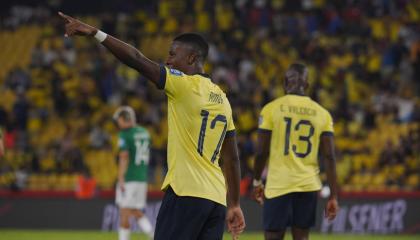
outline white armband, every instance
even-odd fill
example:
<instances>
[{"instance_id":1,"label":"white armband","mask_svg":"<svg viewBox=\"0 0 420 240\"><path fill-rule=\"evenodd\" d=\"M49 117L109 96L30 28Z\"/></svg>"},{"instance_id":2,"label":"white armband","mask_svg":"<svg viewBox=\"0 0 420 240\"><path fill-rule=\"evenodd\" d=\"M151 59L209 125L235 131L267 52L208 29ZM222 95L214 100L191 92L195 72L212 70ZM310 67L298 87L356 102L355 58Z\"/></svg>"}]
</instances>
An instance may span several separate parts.
<instances>
[{"instance_id":1,"label":"white armband","mask_svg":"<svg viewBox=\"0 0 420 240\"><path fill-rule=\"evenodd\" d=\"M96 34L93 36L100 42L102 42L106 39L107 35L107 34L99 30L98 30Z\"/></svg>"},{"instance_id":2,"label":"white armband","mask_svg":"<svg viewBox=\"0 0 420 240\"><path fill-rule=\"evenodd\" d=\"M259 180L253 179L253 187L257 187L262 185L263 183L261 179Z\"/></svg>"}]
</instances>

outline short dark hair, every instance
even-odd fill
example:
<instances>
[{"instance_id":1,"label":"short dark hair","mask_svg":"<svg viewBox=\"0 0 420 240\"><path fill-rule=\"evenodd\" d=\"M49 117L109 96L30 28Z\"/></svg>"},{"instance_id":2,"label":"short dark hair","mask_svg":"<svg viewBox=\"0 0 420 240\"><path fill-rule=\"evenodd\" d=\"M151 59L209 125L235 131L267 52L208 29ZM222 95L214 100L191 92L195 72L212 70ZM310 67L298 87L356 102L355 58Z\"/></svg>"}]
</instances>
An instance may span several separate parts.
<instances>
[{"instance_id":1,"label":"short dark hair","mask_svg":"<svg viewBox=\"0 0 420 240\"><path fill-rule=\"evenodd\" d=\"M189 45L194 48L194 49L200 57L203 62L206 58L208 54L209 49L209 45L205 39L199 34L195 33L183 33L174 38L173 41L176 41L184 43Z\"/></svg>"},{"instance_id":2,"label":"short dark hair","mask_svg":"<svg viewBox=\"0 0 420 240\"><path fill-rule=\"evenodd\" d=\"M303 74L305 72L306 66L304 64L300 63L294 63L290 65L289 68L290 69L292 69L296 71L300 74Z\"/></svg>"}]
</instances>

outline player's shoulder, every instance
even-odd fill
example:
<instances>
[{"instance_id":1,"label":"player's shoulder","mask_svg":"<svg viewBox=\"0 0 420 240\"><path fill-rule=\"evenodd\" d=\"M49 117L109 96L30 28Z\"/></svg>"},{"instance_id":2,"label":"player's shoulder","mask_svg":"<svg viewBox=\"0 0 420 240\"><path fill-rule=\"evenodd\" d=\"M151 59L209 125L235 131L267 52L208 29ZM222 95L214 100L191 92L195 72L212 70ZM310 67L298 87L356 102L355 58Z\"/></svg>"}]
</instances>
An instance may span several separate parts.
<instances>
[{"instance_id":1,"label":"player's shoulder","mask_svg":"<svg viewBox=\"0 0 420 240\"><path fill-rule=\"evenodd\" d=\"M125 130L120 130L119 132L118 130L118 135L120 138L124 138L127 134L127 131Z\"/></svg>"},{"instance_id":2,"label":"player's shoulder","mask_svg":"<svg viewBox=\"0 0 420 240\"><path fill-rule=\"evenodd\" d=\"M183 72L177 69L166 67L167 71L167 74L172 77L179 78L181 78L191 80L195 80L199 79L203 77L201 74L194 74L190 75Z\"/></svg>"},{"instance_id":3,"label":"player's shoulder","mask_svg":"<svg viewBox=\"0 0 420 240\"><path fill-rule=\"evenodd\" d=\"M160 84L160 88L164 88L165 89L169 88L171 90L177 86L180 85L184 85L189 81L184 81L187 79L188 75L177 69L171 68L167 66L161 65L161 73L163 70L164 75L161 75Z\"/></svg>"},{"instance_id":4,"label":"player's shoulder","mask_svg":"<svg viewBox=\"0 0 420 240\"><path fill-rule=\"evenodd\" d=\"M169 75L180 77L187 76L189 75L185 75L182 71L175 69L166 67L168 74L171 74Z\"/></svg>"},{"instance_id":5,"label":"player's shoulder","mask_svg":"<svg viewBox=\"0 0 420 240\"><path fill-rule=\"evenodd\" d=\"M226 93L223 90L219 85L213 82L212 81L209 77L208 79L208 83L207 85L210 90L221 95L223 98L227 99Z\"/></svg>"},{"instance_id":6,"label":"player's shoulder","mask_svg":"<svg viewBox=\"0 0 420 240\"><path fill-rule=\"evenodd\" d=\"M232 111L231 108L230 102L226 94L220 86L212 82L211 83L214 89L216 89L216 93L220 94L220 96L225 107L229 109L231 111Z\"/></svg>"},{"instance_id":7,"label":"player's shoulder","mask_svg":"<svg viewBox=\"0 0 420 240\"><path fill-rule=\"evenodd\" d=\"M219 103L222 103L230 107L230 103L225 92L223 90L218 84L214 83L210 77L211 76L205 75L199 75L200 78L202 82L200 84L204 87L205 87L207 91L205 92L210 92L210 97L214 97L214 100Z\"/></svg>"},{"instance_id":8,"label":"player's shoulder","mask_svg":"<svg viewBox=\"0 0 420 240\"><path fill-rule=\"evenodd\" d=\"M276 107L277 106L281 105L285 100L286 99L285 96L281 96L283 97L279 97L265 104L262 109L265 111L271 110L272 109Z\"/></svg>"},{"instance_id":9,"label":"player's shoulder","mask_svg":"<svg viewBox=\"0 0 420 240\"><path fill-rule=\"evenodd\" d=\"M312 104L315 108L317 108L318 111L325 115L330 116L330 114L328 110L319 103L314 100L310 98L309 98Z\"/></svg>"},{"instance_id":10,"label":"player's shoulder","mask_svg":"<svg viewBox=\"0 0 420 240\"><path fill-rule=\"evenodd\" d=\"M138 125L135 127L134 128L136 133L143 134L149 136L150 136L148 129L142 126Z\"/></svg>"}]
</instances>

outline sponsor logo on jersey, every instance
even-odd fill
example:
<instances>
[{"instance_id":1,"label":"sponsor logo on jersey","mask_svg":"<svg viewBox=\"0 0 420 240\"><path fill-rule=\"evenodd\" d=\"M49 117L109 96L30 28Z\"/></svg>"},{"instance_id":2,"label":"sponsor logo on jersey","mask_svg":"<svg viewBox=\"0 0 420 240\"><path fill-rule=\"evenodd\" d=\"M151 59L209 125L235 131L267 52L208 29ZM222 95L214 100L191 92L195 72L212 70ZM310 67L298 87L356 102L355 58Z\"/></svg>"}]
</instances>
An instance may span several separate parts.
<instances>
[{"instance_id":1,"label":"sponsor logo on jersey","mask_svg":"<svg viewBox=\"0 0 420 240\"><path fill-rule=\"evenodd\" d=\"M180 76L182 76L182 72L178 70L174 69L170 69L169 72L170 70L170 74Z\"/></svg>"},{"instance_id":2,"label":"sponsor logo on jersey","mask_svg":"<svg viewBox=\"0 0 420 240\"><path fill-rule=\"evenodd\" d=\"M258 125L262 125L263 121L263 116L259 116L259 118Z\"/></svg>"},{"instance_id":3,"label":"sponsor logo on jersey","mask_svg":"<svg viewBox=\"0 0 420 240\"><path fill-rule=\"evenodd\" d=\"M119 138L118 143L118 145L120 148L125 146L125 140L121 138Z\"/></svg>"}]
</instances>

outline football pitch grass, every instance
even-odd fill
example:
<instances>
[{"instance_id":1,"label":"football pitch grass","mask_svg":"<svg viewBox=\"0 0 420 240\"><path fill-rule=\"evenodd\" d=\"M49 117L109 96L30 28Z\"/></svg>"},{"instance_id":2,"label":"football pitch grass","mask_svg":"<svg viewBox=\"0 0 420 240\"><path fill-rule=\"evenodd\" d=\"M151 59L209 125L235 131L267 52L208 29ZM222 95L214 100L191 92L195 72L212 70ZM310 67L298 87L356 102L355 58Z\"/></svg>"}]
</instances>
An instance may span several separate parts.
<instances>
[{"instance_id":1,"label":"football pitch grass","mask_svg":"<svg viewBox=\"0 0 420 240\"><path fill-rule=\"evenodd\" d=\"M77 230L73 231L32 230L22 230L0 229L0 239L3 240L117 240L117 233L113 232L87 231L81 231ZM357 239L364 240L378 239L382 240L412 240L419 239L419 236L399 235L385 236L387 235L338 235L332 234L324 235L316 233L312 233L310 237L311 240L353 240ZM240 236L240 240L263 240L263 237L262 233L245 233ZM142 240L147 239L145 235L141 235L135 232L131 237L132 240ZM230 240L231 236L225 233L224 240ZM289 235L284 239L289 240L293 239Z\"/></svg>"}]
</instances>

